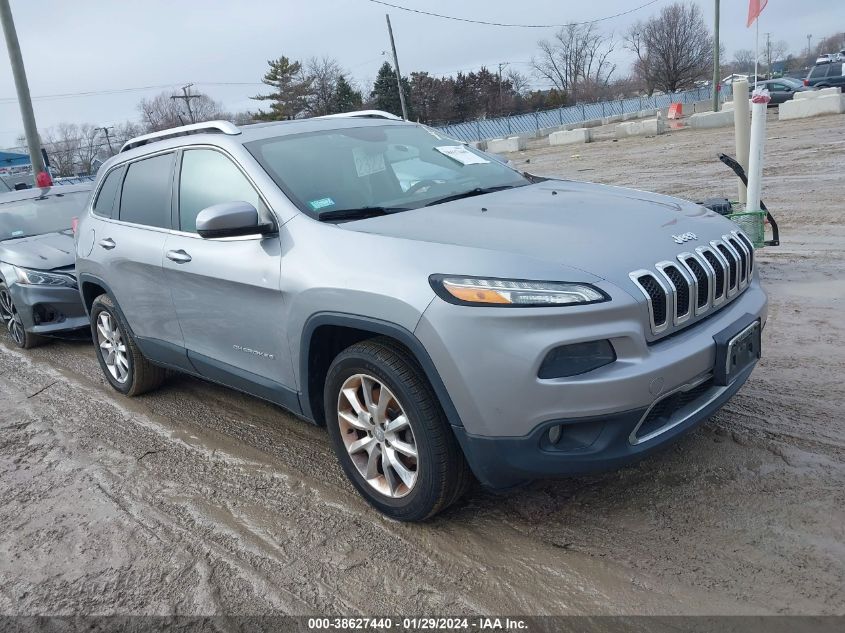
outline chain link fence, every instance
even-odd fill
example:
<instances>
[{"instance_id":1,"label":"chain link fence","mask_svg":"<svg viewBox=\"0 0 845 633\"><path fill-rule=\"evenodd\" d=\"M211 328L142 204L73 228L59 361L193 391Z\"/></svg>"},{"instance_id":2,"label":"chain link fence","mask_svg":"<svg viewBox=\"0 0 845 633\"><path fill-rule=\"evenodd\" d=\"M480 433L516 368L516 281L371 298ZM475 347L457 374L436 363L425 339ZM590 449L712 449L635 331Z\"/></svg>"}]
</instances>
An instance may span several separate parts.
<instances>
[{"instance_id":1,"label":"chain link fence","mask_svg":"<svg viewBox=\"0 0 845 633\"><path fill-rule=\"evenodd\" d=\"M517 135L535 133L542 129L570 125L612 116L631 114L645 110L655 110L669 107L671 103L693 103L711 98L712 93L709 85L699 88L680 92L593 103L581 104L553 109L459 123L431 126L451 137L465 142L480 141ZM731 96L730 86L723 86L720 96L724 100Z\"/></svg>"}]
</instances>

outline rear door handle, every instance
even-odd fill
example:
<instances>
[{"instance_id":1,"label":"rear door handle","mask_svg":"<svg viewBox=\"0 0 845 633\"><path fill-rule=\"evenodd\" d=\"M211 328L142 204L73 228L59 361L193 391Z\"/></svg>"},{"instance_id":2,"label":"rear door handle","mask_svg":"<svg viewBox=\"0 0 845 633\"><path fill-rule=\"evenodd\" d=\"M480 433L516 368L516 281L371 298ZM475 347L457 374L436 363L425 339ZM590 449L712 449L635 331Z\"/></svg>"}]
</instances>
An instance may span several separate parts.
<instances>
[{"instance_id":1,"label":"rear door handle","mask_svg":"<svg viewBox=\"0 0 845 633\"><path fill-rule=\"evenodd\" d=\"M99 241L99 245L106 250L110 250L116 248L116 243L110 238L106 238Z\"/></svg>"},{"instance_id":2,"label":"rear door handle","mask_svg":"<svg viewBox=\"0 0 845 633\"><path fill-rule=\"evenodd\" d=\"M167 258L177 263L187 263L192 260L191 256L183 250L179 249L180 250L172 250L167 252L166 255Z\"/></svg>"}]
</instances>

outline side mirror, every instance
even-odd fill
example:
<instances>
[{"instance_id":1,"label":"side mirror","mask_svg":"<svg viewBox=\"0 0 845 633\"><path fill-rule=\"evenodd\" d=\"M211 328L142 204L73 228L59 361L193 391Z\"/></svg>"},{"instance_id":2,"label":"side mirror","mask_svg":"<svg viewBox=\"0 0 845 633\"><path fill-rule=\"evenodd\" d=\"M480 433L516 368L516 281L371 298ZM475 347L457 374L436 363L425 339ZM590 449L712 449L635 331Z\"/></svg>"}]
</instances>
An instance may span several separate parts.
<instances>
[{"instance_id":1,"label":"side mirror","mask_svg":"<svg viewBox=\"0 0 845 633\"><path fill-rule=\"evenodd\" d=\"M261 223L257 209L252 204L241 201L235 201L213 205L202 210L198 215L196 221L197 233L204 238L218 238L265 234L273 231L273 225L268 223Z\"/></svg>"}]
</instances>

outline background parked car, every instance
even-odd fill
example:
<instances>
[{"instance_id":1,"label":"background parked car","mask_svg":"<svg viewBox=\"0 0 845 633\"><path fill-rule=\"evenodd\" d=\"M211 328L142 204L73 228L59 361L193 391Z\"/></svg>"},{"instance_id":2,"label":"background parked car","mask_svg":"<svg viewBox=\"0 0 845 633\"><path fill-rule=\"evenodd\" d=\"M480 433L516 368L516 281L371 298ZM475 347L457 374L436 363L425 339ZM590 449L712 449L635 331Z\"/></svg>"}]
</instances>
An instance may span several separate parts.
<instances>
[{"instance_id":1,"label":"background parked car","mask_svg":"<svg viewBox=\"0 0 845 633\"><path fill-rule=\"evenodd\" d=\"M845 88L845 65L841 62L832 62L830 63L817 65L812 68L803 82L805 86L820 88L833 87Z\"/></svg>"},{"instance_id":2,"label":"background parked car","mask_svg":"<svg viewBox=\"0 0 845 633\"><path fill-rule=\"evenodd\" d=\"M92 183L39 189L30 189L0 194L0 319L16 345L22 348L31 348L45 341L43 336L90 326L78 292L74 260L75 255L72 220L83 212L89 196Z\"/></svg>"},{"instance_id":3,"label":"background parked car","mask_svg":"<svg viewBox=\"0 0 845 633\"><path fill-rule=\"evenodd\" d=\"M764 88L768 90L771 96L770 106L774 106L794 98L795 93L814 89L804 85L802 81L789 77L783 77L781 78L758 82L754 88Z\"/></svg>"},{"instance_id":4,"label":"background parked car","mask_svg":"<svg viewBox=\"0 0 845 633\"><path fill-rule=\"evenodd\" d=\"M838 60L838 54L821 54L816 60L816 65L830 63Z\"/></svg>"}]
</instances>

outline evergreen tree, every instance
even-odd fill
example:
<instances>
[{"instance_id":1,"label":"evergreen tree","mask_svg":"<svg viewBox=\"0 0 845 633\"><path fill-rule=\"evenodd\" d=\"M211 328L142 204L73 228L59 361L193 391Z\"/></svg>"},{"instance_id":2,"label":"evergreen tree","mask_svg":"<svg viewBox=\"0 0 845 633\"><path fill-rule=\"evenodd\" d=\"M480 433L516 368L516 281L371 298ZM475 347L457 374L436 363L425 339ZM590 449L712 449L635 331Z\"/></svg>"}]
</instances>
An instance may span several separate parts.
<instances>
[{"instance_id":1,"label":"evergreen tree","mask_svg":"<svg viewBox=\"0 0 845 633\"><path fill-rule=\"evenodd\" d=\"M334 113L350 112L361 109L363 99L360 91L355 90L349 83L343 74L338 75L334 93L332 108Z\"/></svg>"},{"instance_id":2,"label":"evergreen tree","mask_svg":"<svg viewBox=\"0 0 845 633\"><path fill-rule=\"evenodd\" d=\"M402 116L402 111L400 98L396 80L396 74L391 65L385 61L379 70L370 96L374 106L376 109L389 112L398 116ZM410 108L410 85L407 78L403 77L401 81L406 103L406 106ZM409 119L412 116L409 109Z\"/></svg>"},{"instance_id":3,"label":"evergreen tree","mask_svg":"<svg viewBox=\"0 0 845 633\"><path fill-rule=\"evenodd\" d=\"M307 106L310 93L312 80L304 74L301 63L283 56L275 60L267 61L270 68L262 79L263 83L273 88L273 93L266 95L259 95L251 98L257 100L270 102L270 112L259 111L257 118L265 120L279 120L292 119L302 112Z\"/></svg>"}]
</instances>

